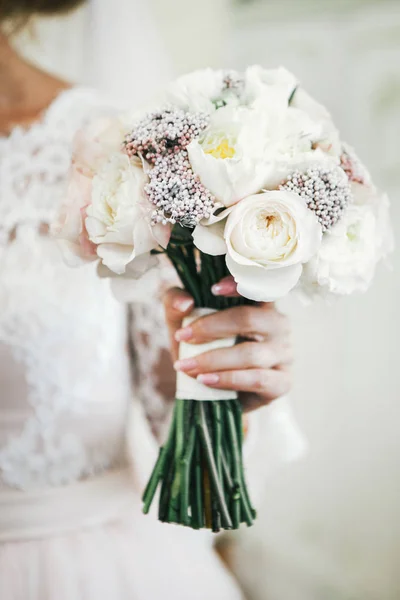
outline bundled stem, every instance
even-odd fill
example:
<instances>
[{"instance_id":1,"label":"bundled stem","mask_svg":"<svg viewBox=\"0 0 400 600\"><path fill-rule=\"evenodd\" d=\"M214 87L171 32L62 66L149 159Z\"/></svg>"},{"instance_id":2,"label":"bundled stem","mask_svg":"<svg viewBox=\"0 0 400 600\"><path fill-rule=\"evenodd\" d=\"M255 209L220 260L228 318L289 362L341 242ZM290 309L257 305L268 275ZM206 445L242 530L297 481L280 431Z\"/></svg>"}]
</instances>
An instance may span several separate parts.
<instances>
[{"instance_id":1,"label":"bundled stem","mask_svg":"<svg viewBox=\"0 0 400 600\"><path fill-rule=\"evenodd\" d=\"M222 529L237 529L241 523L253 524L256 512L251 505L245 481L242 457L242 441L243 437L241 404L237 399L232 400L212 401L201 401L189 399L177 399L167 441L160 451L159 456L143 496L143 512L148 513L159 485L161 489L159 504L159 519L164 522L177 523L197 529L206 527L216 531ZM211 286L228 274L224 259L203 254L197 255L191 239L183 234L169 244L167 252L185 288L194 297L196 307L207 307L221 310L242 303L243 299L230 299L212 296Z\"/></svg>"}]
</instances>

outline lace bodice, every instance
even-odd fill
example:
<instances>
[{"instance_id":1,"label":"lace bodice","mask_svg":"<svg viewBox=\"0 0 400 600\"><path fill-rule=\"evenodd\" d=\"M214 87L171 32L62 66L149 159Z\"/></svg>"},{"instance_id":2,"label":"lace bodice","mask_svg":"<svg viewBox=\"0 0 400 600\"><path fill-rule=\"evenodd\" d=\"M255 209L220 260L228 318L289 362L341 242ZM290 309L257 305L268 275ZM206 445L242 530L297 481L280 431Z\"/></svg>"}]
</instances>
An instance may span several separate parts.
<instances>
[{"instance_id":1,"label":"lace bodice","mask_svg":"<svg viewBox=\"0 0 400 600\"><path fill-rule=\"evenodd\" d=\"M63 197L70 160L72 138L77 128L103 108L101 99L91 90L74 88L61 94L50 107L41 121L27 130L15 129L9 137L0 139L0 485L26 489L41 486L66 484L124 461L126 419L132 391L128 347L127 308L115 300L106 281L97 278L93 264L73 270L64 264L56 243L48 234L49 225L53 222ZM140 344L143 336L137 329L139 323L147 334L156 327L154 318L146 321L144 304L138 300L136 309L141 317L135 320L134 344ZM154 358L161 339L153 340L145 350ZM150 356L146 369L152 368Z\"/></svg>"}]
</instances>

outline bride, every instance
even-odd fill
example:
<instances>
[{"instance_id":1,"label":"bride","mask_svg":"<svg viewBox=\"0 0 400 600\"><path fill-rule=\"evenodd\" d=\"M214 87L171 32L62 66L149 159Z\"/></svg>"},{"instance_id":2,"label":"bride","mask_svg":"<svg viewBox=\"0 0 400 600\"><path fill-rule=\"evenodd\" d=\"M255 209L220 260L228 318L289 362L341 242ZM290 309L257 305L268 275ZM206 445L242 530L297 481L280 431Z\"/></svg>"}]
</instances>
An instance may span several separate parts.
<instances>
[{"instance_id":1,"label":"bride","mask_svg":"<svg viewBox=\"0 0 400 600\"><path fill-rule=\"evenodd\" d=\"M69 165L72 139L76 130L105 107L101 95L90 89L73 86L31 65L15 52L5 34L0 34L0 599L6 600L155 600L161 598L180 600L234 600L242 595L214 552L209 535L157 523L156 518L141 515L140 494L154 450L138 400L143 399L153 432L159 435L173 391L174 374L167 351L169 337L162 331L164 318L159 300L160 282L153 279L145 282L145 291L138 286L137 299L128 309L114 299L106 281L98 279L91 265L77 270L66 268L48 231L63 198ZM229 312L203 318L195 336L239 335L248 341L213 357L203 356L189 374L202 373L209 384L238 390L246 408L258 408L286 392L289 386L289 351L286 320L270 305L236 308L234 321ZM12 0L0 2L0 22L15 22L20 27L35 13L60 13L81 3L76 0ZM170 337L173 341L183 318L192 309L192 299L175 287L166 294L165 307ZM213 293L231 295L237 293L230 279L221 282Z\"/></svg>"}]
</instances>

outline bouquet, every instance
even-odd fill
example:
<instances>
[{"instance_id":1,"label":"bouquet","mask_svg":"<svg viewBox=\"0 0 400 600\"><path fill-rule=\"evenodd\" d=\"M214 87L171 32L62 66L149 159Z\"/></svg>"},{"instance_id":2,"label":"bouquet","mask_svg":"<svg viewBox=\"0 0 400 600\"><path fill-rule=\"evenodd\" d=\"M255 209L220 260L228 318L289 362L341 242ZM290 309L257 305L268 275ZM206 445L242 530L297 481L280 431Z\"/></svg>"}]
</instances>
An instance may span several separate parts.
<instances>
[{"instance_id":1,"label":"bouquet","mask_svg":"<svg viewBox=\"0 0 400 600\"><path fill-rule=\"evenodd\" d=\"M160 253L166 254L197 306L189 320L241 303L272 302L293 292L307 299L319 296L342 295L368 289L378 262L392 248L387 198L372 185L369 173L349 146L342 142L328 112L302 89L295 77L283 68L269 71L255 65L242 73L207 69L184 76L172 84L152 110L97 120L78 134L67 201L58 231L69 259L78 262L97 261L99 275L112 278L115 288L155 267ZM159 487L159 520L196 528L237 529L241 523L252 524L256 515L247 490L242 458L243 431L241 405L235 393L212 389L179 372L174 412L171 427L143 496L144 510L147 514ZM229 274L234 277L241 298L223 298L212 295L211 286ZM180 343L180 358L202 353L210 346ZM221 346L235 344L235 339L221 340Z\"/></svg>"}]
</instances>

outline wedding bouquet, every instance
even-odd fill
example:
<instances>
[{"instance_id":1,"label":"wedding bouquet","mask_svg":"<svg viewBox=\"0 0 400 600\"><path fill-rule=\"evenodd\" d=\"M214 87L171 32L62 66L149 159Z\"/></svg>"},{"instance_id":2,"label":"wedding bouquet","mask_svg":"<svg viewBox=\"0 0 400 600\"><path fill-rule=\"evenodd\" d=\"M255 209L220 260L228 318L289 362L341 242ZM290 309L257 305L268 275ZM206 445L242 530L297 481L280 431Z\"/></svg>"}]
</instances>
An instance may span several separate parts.
<instances>
[{"instance_id":1,"label":"wedding bouquet","mask_svg":"<svg viewBox=\"0 0 400 600\"><path fill-rule=\"evenodd\" d=\"M373 185L369 174L350 147L342 142L328 112L302 89L295 77L284 69L268 70L253 65L244 74L207 69L184 76L172 84L154 108L145 112L96 121L77 136L69 193L58 234L71 261L97 261L99 275L113 278L117 284L138 277L157 264L157 255L165 252L175 268L185 289L193 296L196 308L189 320L240 303L276 301L292 291L306 298L365 291L372 281L376 264L392 247L387 199ZM148 510L160 486L159 519L196 528L235 529L243 522L252 525L255 515L246 486L242 458L243 435L241 406L235 393L208 388L201 383L179 372L174 413L170 431L143 496L144 512ZM235 278L241 298L226 299L212 295L211 286L229 274ZM206 351L210 345L180 344L180 358ZM235 340L221 340L221 345L233 345Z\"/></svg>"}]
</instances>

